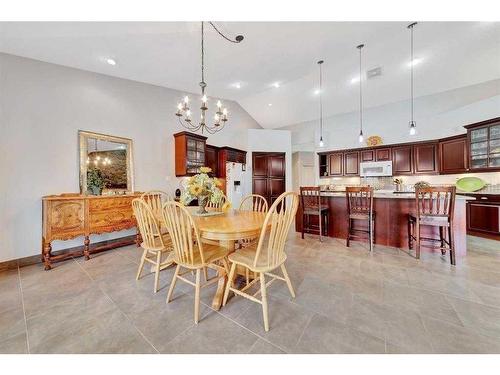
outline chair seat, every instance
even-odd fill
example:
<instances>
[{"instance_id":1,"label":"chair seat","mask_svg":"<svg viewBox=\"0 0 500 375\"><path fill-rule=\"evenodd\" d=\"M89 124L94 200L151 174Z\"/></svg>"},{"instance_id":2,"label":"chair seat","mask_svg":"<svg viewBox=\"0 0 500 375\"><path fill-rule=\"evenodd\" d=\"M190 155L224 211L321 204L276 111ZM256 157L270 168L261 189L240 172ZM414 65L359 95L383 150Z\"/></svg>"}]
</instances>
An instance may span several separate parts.
<instances>
[{"instance_id":1,"label":"chair seat","mask_svg":"<svg viewBox=\"0 0 500 375\"><path fill-rule=\"evenodd\" d=\"M303 212L304 214L309 215L319 215L320 210L319 207L320 206L307 206ZM328 207L321 207L321 212L322 214L326 212L328 212Z\"/></svg>"},{"instance_id":2,"label":"chair seat","mask_svg":"<svg viewBox=\"0 0 500 375\"><path fill-rule=\"evenodd\" d=\"M246 247L235 252L229 255L229 261L243 266L249 269L254 272L267 272L277 267L274 266L270 268L267 264L267 253L266 255L267 250L263 248L259 257L256 267L254 267L254 261L256 253L256 244ZM284 253L282 257L278 262L278 266L284 263L286 259L286 255Z\"/></svg>"},{"instance_id":3,"label":"chair seat","mask_svg":"<svg viewBox=\"0 0 500 375\"><path fill-rule=\"evenodd\" d=\"M352 219L365 220L369 220L369 213L359 212L354 212L349 214L349 218ZM372 215L372 221L375 217L375 212L373 212Z\"/></svg>"},{"instance_id":4,"label":"chair seat","mask_svg":"<svg viewBox=\"0 0 500 375\"><path fill-rule=\"evenodd\" d=\"M421 215L420 218L420 225L439 226L447 227L450 226L449 219L447 215ZM417 221L416 215L410 212L409 217L410 221L415 222Z\"/></svg>"},{"instance_id":5,"label":"chair seat","mask_svg":"<svg viewBox=\"0 0 500 375\"><path fill-rule=\"evenodd\" d=\"M205 261L205 263L202 262L200 252L198 251L194 251L194 258L192 264L185 264L174 259L177 264L181 264L184 268L195 269L203 267L209 264L222 259L228 255L229 250L224 247L218 245L214 245L203 243L203 250Z\"/></svg>"}]
</instances>

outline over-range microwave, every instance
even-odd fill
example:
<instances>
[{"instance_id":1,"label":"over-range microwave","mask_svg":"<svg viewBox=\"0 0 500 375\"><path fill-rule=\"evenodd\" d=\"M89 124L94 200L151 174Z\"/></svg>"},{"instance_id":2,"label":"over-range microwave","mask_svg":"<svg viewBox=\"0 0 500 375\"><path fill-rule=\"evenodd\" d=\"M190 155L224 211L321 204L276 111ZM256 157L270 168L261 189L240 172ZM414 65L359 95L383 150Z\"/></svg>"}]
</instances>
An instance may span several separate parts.
<instances>
[{"instance_id":1,"label":"over-range microwave","mask_svg":"<svg viewBox=\"0 0 500 375\"><path fill-rule=\"evenodd\" d=\"M392 161L383 161L379 162L360 162L360 176L363 177L391 176L392 176Z\"/></svg>"}]
</instances>

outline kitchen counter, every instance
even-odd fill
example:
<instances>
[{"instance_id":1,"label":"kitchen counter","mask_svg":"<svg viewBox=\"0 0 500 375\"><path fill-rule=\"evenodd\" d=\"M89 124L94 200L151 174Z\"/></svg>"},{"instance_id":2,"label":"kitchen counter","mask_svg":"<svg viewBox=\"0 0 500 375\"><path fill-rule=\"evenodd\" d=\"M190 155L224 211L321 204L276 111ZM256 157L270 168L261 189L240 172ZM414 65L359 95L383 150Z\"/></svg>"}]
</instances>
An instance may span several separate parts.
<instances>
[{"instance_id":1,"label":"kitchen counter","mask_svg":"<svg viewBox=\"0 0 500 375\"><path fill-rule=\"evenodd\" d=\"M399 248L408 249L408 215L415 212L415 193L395 193L388 191L375 191L374 196L375 230L375 244L390 246ZM345 192L329 192L323 191L321 195L325 205L329 210L329 219L328 236L346 240L348 226L346 198ZM465 256L466 252L466 204L468 200L476 201L474 197L460 195L456 195L453 228L457 257ZM422 237L438 237L438 228L422 226ZM296 232L302 232L302 207L299 207L296 217ZM355 228L366 229L367 223L356 220ZM433 252L437 255L440 251L422 246L421 252ZM317 223L317 217L312 216L311 221ZM318 234L318 232L311 231L310 233Z\"/></svg>"},{"instance_id":2,"label":"kitchen counter","mask_svg":"<svg viewBox=\"0 0 500 375\"><path fill-rule=\"evenodd\" d=\"M396 193L388 191L374 191L374 198L393 199L415 199L415 193L413 192ZM320 196L329 197L344 197L345 199L346 194L345 192L329 191L322 191ZM458 195L463 193L457 193L456 200L474 200L475 198L463 195Z\"/></svg>"}]
</instances>

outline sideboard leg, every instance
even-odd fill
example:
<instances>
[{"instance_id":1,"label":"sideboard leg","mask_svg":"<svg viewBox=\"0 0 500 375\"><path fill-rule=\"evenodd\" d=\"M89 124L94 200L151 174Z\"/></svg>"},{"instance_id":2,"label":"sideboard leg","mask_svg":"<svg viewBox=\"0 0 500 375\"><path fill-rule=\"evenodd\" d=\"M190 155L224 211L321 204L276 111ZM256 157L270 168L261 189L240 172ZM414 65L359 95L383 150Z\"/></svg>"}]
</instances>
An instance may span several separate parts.
<instances>
[{"instance_id":1,"label":"sideboard leg","mask_svg":"<svg viewBox=\"0 0 500 375\"><path fill-rule=\"evenodd\" d=\"M90 242L89 236L85 236L84 243L84 254L85 260L89 260L90 258L89 248Z\"/></svg>"},{"instance_id":2,"label":"sideboard leg","mask_svg":"<svg viewBox=\"0 0 500 375\"><path fill-rule=\"evenodd\" d=\"M50 242L46 242L43 249L43 259L45 267L44 268L45 270L49 270L52 268L51 265L51 259L50 261L51 255L51 244Z\"/></svg>"}]
</instances>

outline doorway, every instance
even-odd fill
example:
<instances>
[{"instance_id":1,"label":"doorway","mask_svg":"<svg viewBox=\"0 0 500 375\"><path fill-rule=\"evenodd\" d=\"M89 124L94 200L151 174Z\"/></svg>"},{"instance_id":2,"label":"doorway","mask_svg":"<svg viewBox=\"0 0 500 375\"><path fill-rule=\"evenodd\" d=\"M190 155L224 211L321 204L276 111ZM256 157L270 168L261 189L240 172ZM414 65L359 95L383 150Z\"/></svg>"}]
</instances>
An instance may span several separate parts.
<instances>
[{"instance_id":1,"label":"doorway","mask_svg":"<svg viewBox=\"0 0 500 375\"><path fill-rule=\"evenodd\" d=\"M252 161L253 165L252 170L252 190L253 194L259 194L266 198L269 205L270 205L285 191L286 187L285 178L286 174L285 165L285 153L265 152L252 152Z\"/></svg>"}]
</instances>

